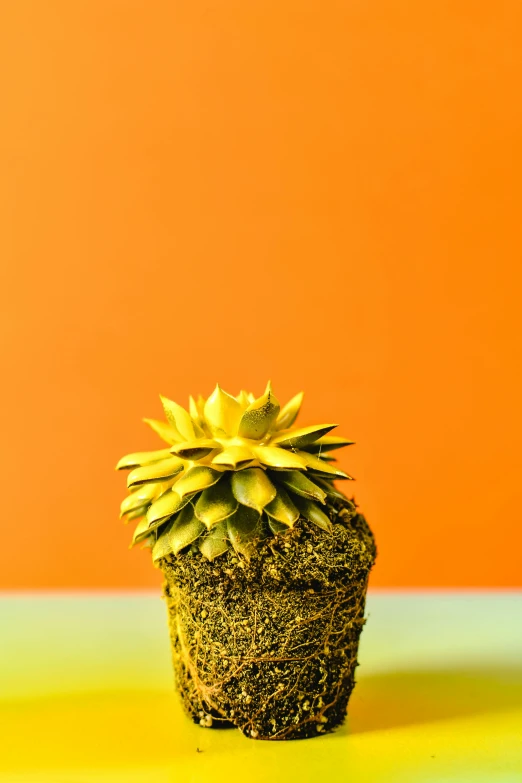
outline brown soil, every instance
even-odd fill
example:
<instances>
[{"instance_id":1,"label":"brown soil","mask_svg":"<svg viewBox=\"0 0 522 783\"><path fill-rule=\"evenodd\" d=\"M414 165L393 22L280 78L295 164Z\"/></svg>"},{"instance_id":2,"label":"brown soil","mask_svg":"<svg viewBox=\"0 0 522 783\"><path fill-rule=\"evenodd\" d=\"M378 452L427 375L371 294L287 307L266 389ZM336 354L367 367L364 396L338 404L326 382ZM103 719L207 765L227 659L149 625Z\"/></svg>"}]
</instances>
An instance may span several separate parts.
<instances>
[{"instance_id":1,"label":"brown soil","mask_svg":"<svg viewBox=\"0 0 522 783\"><path fill-rule=\"evenodd\" d=\"M231 550L211 563L194 548L179 556L162 561L176 681L185 706L194 721L206 727L238 727L248 738L280 740L309 737L330 731L343 722L354 681L359 636L364 623L364 607L368 575L376 556L373 536L365 520L350 501L330 500L326 510L334 525L331 534L301 518L292 530L260 541L249 563Z\"/></svg>"}]
</instances>

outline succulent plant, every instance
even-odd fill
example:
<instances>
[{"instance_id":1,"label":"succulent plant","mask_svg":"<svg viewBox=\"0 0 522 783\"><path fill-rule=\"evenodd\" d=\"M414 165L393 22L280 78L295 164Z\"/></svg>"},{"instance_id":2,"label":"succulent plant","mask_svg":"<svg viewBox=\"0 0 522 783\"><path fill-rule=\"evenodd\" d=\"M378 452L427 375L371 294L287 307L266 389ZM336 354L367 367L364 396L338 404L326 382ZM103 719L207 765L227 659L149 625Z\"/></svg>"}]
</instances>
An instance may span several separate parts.
<instances>
[{"instance_id":1,"label":"succulent plant","mask_svg":"<svg viewBox=\"0 0 522 783\"><path fill-rule=\"evenodd\" d=\"M334 480L352 478L332 464L331 451L352 444L349 440L329 434L337 425L327 424L298 428L293 427L304 396L300 392L281 409L269 383L263 395L257 399L243 390L235 398L217 386L209 398L190 399L188 411L173 401L161 396L166 422L149 419L144 420L169 445L165 449L130 454L122 458L117 465L117 470L130 469L127 485L130 492L121 505L121 518L137 523L132 543L149 542L155 564L170 554L177 554L190 545L196 545L207 559L214 560L231 546L248 559L257 539L280 533L292 527L301 515L324 530L331 530L331 521L321 508L329 497L344 497L333 485Z\"/></svg>"}]
</instances>

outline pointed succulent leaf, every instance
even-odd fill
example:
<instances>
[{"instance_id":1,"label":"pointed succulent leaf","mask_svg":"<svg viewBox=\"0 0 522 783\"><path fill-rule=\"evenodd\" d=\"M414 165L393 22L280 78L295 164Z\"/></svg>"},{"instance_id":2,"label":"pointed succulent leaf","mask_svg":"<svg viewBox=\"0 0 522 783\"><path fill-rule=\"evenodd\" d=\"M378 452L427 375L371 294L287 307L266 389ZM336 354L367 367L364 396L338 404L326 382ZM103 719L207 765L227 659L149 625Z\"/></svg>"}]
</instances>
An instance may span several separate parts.
<instances>
[{"instance_id":1,"label":"pointed succulent leaf","mask_svg":"<svg viewBox=\"0 0 522 783\"><path fill-rule=\"evenodd\" d=\"M332 523L328 517L315 502L302 497L296 497L296 504L300 512L304 517L324 530L328 532L332 532Z\"/></svg>"},{"instance_id":2,"label":"pointed succulent leaf","mask_svg":"<svg viewBox=\"0 0 522 783\"><path fill-rule=\"evenodd\" d=\"M179 458L171 456L169 459L166 459L148 466L136 468L129 473L126 486L130 487L150 482L156 482L171 478L175 476L183 470L183 463Z\"/></svg>"},{"instance_id":3,"label":"pointed succulent leaf","mask_svg":"<svg viewBox=\"0 0 522 783\"><path fill-rule=\"evenodd\" d=\"M122 502L120 509L120 517L124 522L126 524L131 520L144 515L150 505L150 499L149 501L141 502L140 505L135 505L132 507L125 508ZM131 498L127 498L124 500L128 500Z\"/></svg>"},{"instance_id":4,"label":"pointed succulent leaf","mask_svg":"<svg viewBox=\"0 0 522 783\"><path fill-rule=\"evenodd\" d=\"M139 452L127 455L120 459L116 466L116 470L122 470L129 469L141 466L146 466L170 457L170 452L168 448L159 450L144 452Z\"/></svg>"},{"instance_id":5,"label":"pointed succulent leaf","mask_svg":"<svg viewBox=\"0 0 522 783\"><path fill-rule=\"evenodd\" d=\"M173 553L170 538L170 533L174 524L172 521L161 530L155 543L152 549L152 558L155 565L162 559Z\"/></svg>"},{"instance_id":6,"label":"pointed succulent leaf","mask_svg":"<svg viewBox=\"0 0 522 783\"><path fill-rule=\"evenodd\" d=\"M261 397L250 404L241 417L238 433L240 437L259 440L263 438L269 430L279 413L280 407L278 402L273 393L269 383L265 392Z\"/></svg>"},{"instance_id":7,"label":"pointed succulent leaf","mask_svg":"<svg viewBox=\"0 0 522 783\"><path fill-rule=\"evenodd\" d=\"M237 433L238 428L242 412L239 402L233 397L223 390L217 385L214 391L205 403L204 412L205 419L211 430L214 435L220 436L234 437Z\"/></svg>"},{"instance_id":8,"label":"pointed succulent leaf","mask_svg":"<svg viewBox=\"0 0 522 783\"><path fill-rule=\"evenodd\" d=\"M242 411L246 410L250 403L249 397L248 393L244 390L241 390L239 394L236 399L237 399L241 407Z\"/></svg>"},{"instance_id":9,"label":"pointed succulent leaf","mask_svg":"<svg viewBox=\"0 0 522 783\"><path fill-rule=\"evenodd\" d=\"M141 524L143 529L141 530L146 531L147 535L150 535L161 528L167 523L170 523L171 519L175 515L165 517L163 518L159 518L153 521L150 520L147 514L146 514Z\"/></svg>"},{"instance_id":10,"label":"pointed succulent leaf","mask_svg":"<svg viewBox=\"0 0 522 783\"><path fill-rule=\"evenodd\" d=\"M204 411L206 400L200 393L196 401L196 406L198 410L199 414L199 421L202 425L205 422Z\"/></svg>"},{"instance_id":11,"label":"pointed succulent leaf","mask_svg":"<svg viewBox=\"0 0 522 783\"><path fill-rule=\"evenodd\" d=\"M138 486L135 491L126 497L121 504L120 509L120 518L137 508L141 507L150 503L164 491L164 485L161 483L151 483Z\"/></svg>"},{"instance_id":12,"label":"pointed succulent leaf","mask_svg":"<svg viewBox=\"0 0 522 783\"><path fill-rule=\"evenodd\" d=\"M212 561L219 556L225 553L229 547L227 528L227 520L222 520L213 527L207 536L203 538L199 545L200 552L209 560Z\"/></svg>"},{"instance_id":13,"label":"pointed succulent leaf","mask_svg":"<svg viewBox=\"0 0 522 783\"><path fill-rule=\"evenodd\" d=\"M281 472L279 479L286 487L299 496L312 500L316 500L324 504L326 499L326 494L324 490L316 484L311 481L302 473L298 471Z\"/></svg>"},{"instance_id":14,"label":"pointed succulent leaf","mask_svg":"<svg viewBox=\"0 0 522 783\"><path fill-rule=\"evenodd\" d=\"M337 426L336 424L324 424L282 432L272 438L270 444L279 446L285 448L291 448L300 449L309 444L314 442Z\"/></svg>"},{"instance_id":15,"label":"pointed succulent leaf","mask_svg":"<svg viewBox=\"0 0 522 783\"><path fill-rule=\"evenodd\" d=\"M179 404L161 395L160 396L167 420L171 426L176 429L184 440L192 440L195 436L193 424L189 413Z\"/></svg>"},{"instance_id":16,"label":"pointed succulent leaf","mask_svg":"<svg viewBox=\"0 0 522 783\"><path fill-rule=\"evenodd\" d=\"M306 469L306 465L303 459L291 451L281 448L273 446L261 446L259 447L253 447L253 451L259 461L263 464L271 468L286 469L298 469L302 470Z\"/></svg>"},{"instance_id":17,"label":"pointed succulent leaf","mask_svg":"<svg viewBox=\"0 0 522 783\"><path fill-rule=\"evenodd\" d=\"M252 450L245 446L238 446L229 447L215 456L211 463L220 466L236 469L246 465L254 460L255 456Z\"/></svg>"},{"instance_id":18,"label":"pointed succulent leaf","mask_svg":"<svg viewBox=\"0 0 522 783\"><path fill-rule=\"evenodd\" d=\"M199 538L205 529L204 524L195 516L193 507L189 504L177 515L169 534L169 539L173 554L178 554L181 550Z\"/></svg>"},{"instance_id":19,"label":"pointed succulent leaf","mask_svg":"<svg viewBox=\"0 0 522 783\"><path fill-rule=\"evenodd\" d=\"M268 524L271 531L274 535L284 532L288 530L288 526L280 522L275 519L268 517Z\"/></svg>"},{"instance_id":20,"label":"pointed succulent leaf","mask_svg":"<svg viewBox=\"0 0 522 783\"><path fill-rule=\"evenodd\" d=\"M149 529L146 517L142 517L139 521L134 531L133 538L132 537L131 547L135 546L145 540L151 533L150 529Z\"/></svg>"},{"instance_id":21,"label":"pointed succulent leaf","mask_svg":"<svg viewBox=\"0 0 522 783\"><path fill-rule=\"evenodd\" d=\"M199 424L201 423L200 419L200 415L197 406L196 401L191 394L189 397L189 413L192 419L193 423L195 422Z\"/></svg>"},{"instance_id":22,"label":"pointed succulent leaf","mask_svg":"<svg viewBox=\"0 0 522 783\"><path fill-rule=\"evenodd\" d=\"M193 426L196 438L206 438L208 434L203 427L203 426L194 421L192 421Z\"/></svg>"},{"instance_id":23,"label":"pointed succulent leaf","mask_svg":"<svg viewBox=\"0 0 522 783\"><path fill-rule=\"evenodd\" d=\"M170 445L183 440L182 438L175 428L164 422L154 419L144 418L143 421L151 427L159 436L161 438Z\"/></svg>"},{"instance_id":24,"label":"pointed succulent leaf","mask_svg":"<svg viewBox=\"0 0 522 783\"><path fill-rule=\"evenodd\" d=\"M203 491L199 497L195 507L195 513L198 519L206 525L209 529L217 523L231 516L236 510L238 506L238 502L233 495L230 482L227 478L225 478L213 486Z\"/></svg>"},{"instance_id":25,"label":"pointed succulent leaf","mask_svg":"<svg viewBox=\"0 0 522 783\"><path fill-rule=\"evenodd\" d=\"M351 479L353 478L333 465L315 456L304 451L297 451L298 455L302 458L305 463L308 470L319 474L323 476L327 476L333 479Z\"/></svg>"},{"instance_id":26,"label":"pointed succulent leaf","mask_svg":"<svg viewBox=\"0 0 522 783\"><path fill-rule=\"evenodd\" d=\"M203 438L201 438L174 445L170 451L183 459L190 460L198 460L207 456L213 451L217 449L222 449L221 444L215 440Z\"/></svg>"},{"instance_id":27,"label":"pointed succulent leaf","mask_svg":"<svg viewBox=\"0 0 522 783\"><path fill-rule=\"evenodd\" d=\"M339 436L333 436L327 435L320 438L314 442L308 444L304 447L306 451L314 453L330 452L330 451L354 444L356 442L345 439Z\"/></svg>"},{"instance_id":28,"label":"pointed succulent leaf","mask_svg":"<svg viewBox=\"0 0 522 783\"><path fill-rule=\"evenodd\" d=\"M299 413L302 404L304 393L300 392L291 399L282 409L275 423L275 430L283 430L291 427L294 423Z\"/></svg>"},{"instance_id":29,"label":"pointed succulent leaf","mask_svg":"<svg viewBox=\"0 0 522 783\"><path fill-rule=\"evenodd\" d=\"M151 499L157 498L171 487L176 480L177 474L176 476L155 482L150 482L135 485L129 488L129 492L134 496L151 497Z\"/></svg>"},{"instance_id":30,"label":"pointed succulent leaf","mask_svg":"<svg viewBox=\"0 0 522 783\"><path fill-rule=\"evenodd\" d=\"M227 520L227 524L228 536L235 551L240 553L249 559L251 555L254 541L262 536L261 519L259 512L244 505L240 505L235 514Z\"/></svg>"},{"instance_id":31,"label":"pointed succulent leaf","mask_svg":"<svg viewBox=\"0 0 522 783\"><path fill-rule=\"evenodd\" d=\"M178 458L171 455L168 459L146 466L135 468L128 474L127 481L127 486L131 493L135 493L142 486L146 484L158 485L168 483L172 483L174 479L179 473L183 471L183 462Z\"/></svg>"},{"instance_id":32,"label":"pointed succulent leaf","mask_svg":"<svg viewBox=\"0 0 522 783\"><path fill-rule=\"evenodd\" d=\"M318 476L314 476L314 483L321 487L326 492L327 496L343 500L346 500L346 496L341 492L328 480Z\"/></svg>"},{"instance_id":33,"label":"pointed succulent leaf","mask_svg":"<svg viewBox=\"0 0 522 783\"><path fill-rule=\"evenodd\" d=\"M187 471L175 484L175 492L182 498L203 490L217 483L223 475L223 473L206 466L194 466Z\"/></svg>"},{"instance_id":34,"label":"pointed succulent leaf","mask_svg":"<svg viewBox=\"0 0 522 783\"><path fill-rule=\"evenodd\" d=\"M152 503L147 513L148 521L151 529L159 524L163 523L186 506L189 501L190 495L182 499L172 488Z\"/></svg>"},{"instance_id":35,"label":"pointed succulent leaf","mask_svg":"<svg viewBox=\"0 0 522 783\"><path fill-rule=\"evenodd\" d=\"M203 428L204 423L201 417L201 415L196 402L191 395L189 398L189 411L194 429L195 434L197 438L201 437L205 437L206 434Z\"/></svg>"},{"instance_id":36,"label":"pointed succulent leaf","mask_svg":"<svg viewBox=\"0 0 522 783\"><path fill-rule=\"evenodd\" d=\"M248 468L233 473L231 482L233 494L238 501L242 504L260 511L276 496L276 489L264 471L259 468Z\"/></svg>"},{"instance_id":37,"label":"pointed succulent leaf","mask_svg":"<svg viewBox=\"0 0 522 783\"><path fill-rule=\"evenodd\" d=\"M134 520L138 520L145 516L149 505L144 505L133 510L128 513L124 516L124 522L127 523Z\"/></svg>"},{"instance_id":38,"label":"pointed succulent leaf","mask_svg":"<svg viewBox=\"0 0 522 783\"><path fill-rule=\"evenodd\" d=\"M283 488L278 487L277 494L271 502L265 506L265 512L273 519L287 527L292 527L299 517L299 512L295 505L287 493Z\"/></svg>"}]
</instances>

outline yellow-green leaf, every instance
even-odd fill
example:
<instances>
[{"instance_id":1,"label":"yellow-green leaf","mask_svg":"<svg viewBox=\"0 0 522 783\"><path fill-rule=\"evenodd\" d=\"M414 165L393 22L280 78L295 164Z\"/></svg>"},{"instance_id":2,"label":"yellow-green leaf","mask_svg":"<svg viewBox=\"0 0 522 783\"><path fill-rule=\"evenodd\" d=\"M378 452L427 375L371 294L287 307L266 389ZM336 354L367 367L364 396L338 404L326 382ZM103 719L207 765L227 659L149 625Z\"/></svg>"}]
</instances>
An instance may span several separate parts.
<instances>
[{"instance_id":1,"label":"yellow-green leaf","mask_svg":"<svg viewBox=\"0 0 522 783\"><path fill-rule=\"evenodd\" d=\"M306 445L306 450L313 453L318 453L327 452L347 446L354 445L355 442L346 439L339 436L331 436L327 435L318 439L313 443Z\"/></svg>"},{"instance_id":2,"label":"yellow-green leaf","mask_svg":"<svg viewBox=\"0 0 522 783\"><path fill-rule=\"evenodd\" d=\"M130 487L150 482L156 482L171 478L175 476L183 470L183 463L179 458L171 456L170 458L161 461L148 466L136 468L129 473L126 486Z\"/></svg>"},{"instance_id":3,"label":"yellow-green leaf","mask_svg":"<svg viewBox=\"0 0 522 783\"><path fill-rule=\"evenodd\" d=\"M201 425L200 415L197 406L196 402L191 394L189 397L189 413L193 421Z\"/></svg>"},{"instance_id":4,"label":"yellow-green leaf","mask_svg":"<svg viewBox=\"0 0 522 783\"><path fill-rule=\"evenodd\" d=\"M324 504L326 499L326 492L317 485L312 482L302 473L298 471L287 471L280 474L279 480L289 489L294 493L298 495L312 500L316 500Z\"/></svg>"},{"instance_id":5,"label":"yellow-green leaf","mask_svg":"<svg viewBox=\"0 0 522 783\"><path fill-rule=\"evenodd\" d=\"M196 439L202 438L206 438L208 434L203 427L203 426L194 421L192 421Z\"/></svg>"},{"instance_id":6,"label":"yellow-green leaf","mask_svg":"<svg viewBox=\"0 0 522 783\"><path fill-rule=\"evenodd\" d=\"M195 516L193 506L187 505L177 516L169 533L169 540L173 554L176 554L197 539L205 531L205 526Z\"/></svg>"},{"instance_id":7,"label":"yellow-green leaf","mask_svg":"<svg viewBox=\"0 0 522 783\"><path fill-rule=\"evenodd\" d=\"M200 415L196 402L192 396L189 396L189 412L192 422L196 438L201 438L206 437L206 433L204 429L204 423Z\"/></svg>"},{"instance_id":8,"label":"yellow-green leaf","mask_svg":"<svg viewBox=\"0 0 522 783\"><path fill-rule=\"evenodd\" d=\"M298 451L297 453L305 463L308 470L319 473L320 475L330 477L333 479L351 479L353 478L336 467L315 456L304 451Z\"/></svg>"},{"instance_id":9,"label":"yellow-green leaf","mask_svg":"<svg viewBox=\"0 0 522 783\"><path fill-rule=\"evenodd\" d=\"M222 449L221 444L215 440L203 438L199 438L179 444L176 444L171 450L171 452L184 459L189 460L198 460L207 456L213 451L217 449Z\"/></svg>"},{"instance_id":10,"label":"yellow-green leaf","mask_svg":"<svg viewBox=\"0 0 522 783\"><path fill-rule=\"evenodd\" d=\"M296 504L300 512L304 517L318 526L328 532L332 532L332 523L328 517L315 502L301 497L296 497Z\"/></svg>"},{"instance_id":11,"label":"yellow-green leaf","mask_svg":"<svg viewBox=\"0 0 522 783\"><path fill-rule=\"evenodd\" d=\"M120 459L116 466L116 470L122 470L134 468L140 466L146 466L170 457L170 453L169 449L164 449L160 450L144 452L139 452L127 455Z\"/></svg>"},{"instance_id":12,"label":"yellow-green leaf","mask_svg":"<svg viewBox=\"0 0 522 783\"><path fill-rule=\"evenodd\" d=\"M200 393L196 401L196 405L199 415L199 423L203 426L205 422L204 413L204 409L206 402L206 400Z\"/></svg>"},{"instance_id":13,"label":"yellow-green leaf","mask_svg":"<svg viewBox=\"0 0 522 783\"><path fill-rule=\"evenodd\" d=\"M259 446L252 449L258 460L263 464L271 468L286 469L298 469L302 470L306 469L306 465L303 459L291 451L273 446Z\"/></svg>"},{"instance_id":14,"label":"yellow-green leaf","mask_svg":"<svg viewBox=\"0 0 522 783\"><path fill-rule=\"evenodd\" d=\"M284 448L301 448L309 444L314 442L337 426L336 424L324 424L282 432L271 439L271 445L278 445Z\"/></svg>"},{"instance_id":15,"label":"yellow-green leaf","mask_svg":"<svg viewBox=\"0 0 522 783\"><path fill-rule=\"evenodd\" d=\"M318 484L326 493L329 497L338 498L336 499L347 500L346 496L330 483L330 481L319 477L314 475L314 482Z\"/></svg>"},{"instance_id":16,"label":"yellow-green leaf","mask_svg":"<svg viewBox=\"0 0 522 783\"><path fill-rule=\"evenodd\" d=\"M137 508L138 508L151 502L163 492L167 487L162 483L151 483L138 486L136 490L126 497L121 504L120 509L120 518Z\"/></svg>"},{"instance_id":17,"label":"yellow-green leaf","mask_svg":"<svg viewBox=\"0 0 522 783\"><path fill-rule=\"evenodd\" d=\"M248 394L245 390L241 390L239 394L236 399L237 399L243 411L248 407L251 401Z\"/></svg>"},{"instance_id":18,"label":"yellow-green leaf","mask_svg":"<svg viewBox=\"0 0 522 783\"><path fill-rule=\"evenodd\" d=\"M203 490L215 484L223 475L223 473L206 466L194 466L187 471L175 484L175 492L182 498Z\"/></svg>"},{"instance_id":19,"label":"yellow-green leaf","mask_svg":"<svg viewBox=\"0 0 522 783\"><path fill-rule=\"evenodd\" d=\"M135 528L131 544L131 548L132 547L140 543L146 539L150 535L152 531L149 529L147 519L146 517L142 517Z\"/></svg>"},{"instance_id":20,"label":"yellow-green leaf","mask_svg":"<svg viewBox=\"0 0 522 783\"><path fill-rule=\"evenodd\" d=\"M155 526L162 523L186 506L189 501L190 497L182 498L172 488L152 503L147 513L148 521L151 529Z\"/></svg>"},{"instance_id":21,"label":"yellow-green leaf","mask_svg":"<svg viewBox=\"0 0 522 783\"><path fill-rule=\"evenodd\" d=\"M159 436L161 438L170 445L183 440L177 430L164 422L154 419L144 418L143 421L151 427Z\"/></svg>"},{"instance_id":22,"label":"yellow-green leaf","mask_svg":"<svg viewBox=\"0 0 522 783\"><path fill-rule=\"evenodd\" d=\"M149 505L144 505L133 510L126 514L124 518L124 522L127 523L145 516Z\"/></svg>"},{"instance_id":23,"label":"yellow-green leaf","mask_svg":"<svg viewBox=\"0 0 522 783\"><path fill-rule=\"evenodd\" d=\"M300 392L291 399L282 409L275 423L275 429L280 430L287 429L293 425L299 413L302 404L304 393Z\"/></svg>"},{"instance_id":24,"label":"yellow-green leaf","mask_svg":"<svg viewBox=\"0 0 522 783\"><path fill-rule=\"evenodd\" d=\"M207 536L203 538L199 545L200 552L209 560L212 561L219 556L226 552L229 547L227 528L227 520L222 520L213 527Z\"/></svg>"},{"instance_id":25,"label":"yellow-green leaf","mask_svg":"<svg viewBox=\"0 0 522 783\"><path fill-rule=\"evenodd\" d=\"M171 426L176 429L184 440L189 440L194 439L195 435L193 424L189 413L181 406L177 403L161 395L160 398L168 421Z\"/></svg>"},{"instance_id":26,"label":"yellow-green leaf","mask_svg":"<svg viewBox=\"0 0 522 783\"><path fill-rule=\"evenodd\" d=\"M269 516L288 527L290 527L296 522L299 517L299 512L295 505L290 498L286 491L278 486L277 494L271 502L265 506L265 511Z\"/></svg>"},{"instance_id":27,"label":"yellow-green leaf","mask_svg":"<svg viewBox=\"0 0 522 783\"><path fill-rule=\"evenodd\" d=\"M195 507L195 513L198 519L206 525L209 529L215 524L232 515L236 510L238 506L238 502L233 495L230 483L230 481L225 478L213 486L203 491L199 497Z\"/></svg>"},{"instance_id":28,"label":"yellow-green leaf","mask_svg":"<svg viewBox=\"0 0 522 783\"><path fill-rule=\"evenodd\" d=\"M170 533L173 526L173 522L171 522L163 528L158 537L152 549L152 558L155 565L162 559L173 553L170 538Z\"/></svg>"},{"instance_id":29,"label":"yellow-green leaf","mask_svg":"<svg viewBox=\"0 0 522 783\"><path fill-rule=\"evenodd\" d=\"M254 461L255 456L251 450L247 446L230 446L213 458L212 463L219 466L235 469L246 465L249 463Z\"/></svg>"},{"instance_id":30,"label":"yellow-green leaf","mask_svg":"<svg viewBox=\"0 0 522 783\"><path fill-rule=\"evenodd\" d=\"M219 436L233 437L237 434L238 428L242 413L241 407L238 401L217 385L214 391L205 403L204 412L205 419L213 434Z\"/></svg>"},{"instance_id":31,"label":"yellow-green leaf","mask_svg":"<svg viewBox=\"0 0 522 783\"><path fill-rule=\"evenodd\" d=\"M263 438L269 430L279 413L280 408L279 403L273 394L269 383L265 392L261 397L250 404L243 414L240 421L238 433L240 437L259 440Z\"/></svg>"},{"instance_id":32,"label":"yellow-green leaf","mask_svg":"<svg viewBox=\"0 0 522 783\"><path fill-rule=\"evenodd\" d=\"M236 499L242 504L261 511L276 495L276 489L264 471L259 468L248 468L232 474L232 490Z\"/></svg>"},{"instance_id":33,"label":"yellow-green leaf","mask_svg":"<svg viewBox=\"0 0 522 783\"><path fill-rule=\"evenodd\" d=\"M261 519L259 512L241 504L234 515L227 520L227 524L228 536L234 549L242 554L249 559L251 555L254 541L262 536Z\"/></svg>"},{"instance_id":34,"label":"yellow-green leaf","mask_svg":"<svg viewBox=\"0 0 522 783\"><path fill-rule=\"evenodd\" d=\"M276 535L283 532L288 531L288 526L282 523L281 523L274 519L269 517L268 520L269 527L273 534Z\"/></svg>"}]
</instances>

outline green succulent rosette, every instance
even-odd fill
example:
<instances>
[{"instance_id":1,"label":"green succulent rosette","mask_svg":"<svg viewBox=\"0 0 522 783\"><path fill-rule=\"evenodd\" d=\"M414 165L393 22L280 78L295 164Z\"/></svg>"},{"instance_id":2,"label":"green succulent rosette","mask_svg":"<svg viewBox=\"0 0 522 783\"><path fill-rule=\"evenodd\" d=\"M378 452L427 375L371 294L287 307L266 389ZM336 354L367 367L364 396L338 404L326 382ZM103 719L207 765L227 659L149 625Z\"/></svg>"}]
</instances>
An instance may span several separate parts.
<instances>
[{"instance_id":1,"label":"green succulent rosette","mask_svg":"<svg viewBox=\"0 0 522 783\"><path fill-rule=\"evenodd\" d=\"M325 424L301 428L294 427L304 395L300 392L281 409L269 383L264 394L258 399L243 390L236 398L217 386L209 398L190 399L188 410L161 395L166 421L144 419L168 446L164 449L130 454L118 461L117 470L129 470L127 485L130 493L121 504L121 518L136 523L132 544L146 542L151 546L154 563L195 543L206 559L213 560L231 548L248 558L257 539L280 533L293 526L301 515L327 532L331 530L331 521L321 508L329 497L345 497L332 485L335 479L352 479L332 463L331 451L352 444L349 440L329 434L337 425Z\"/></svg>"}]
</instances>

